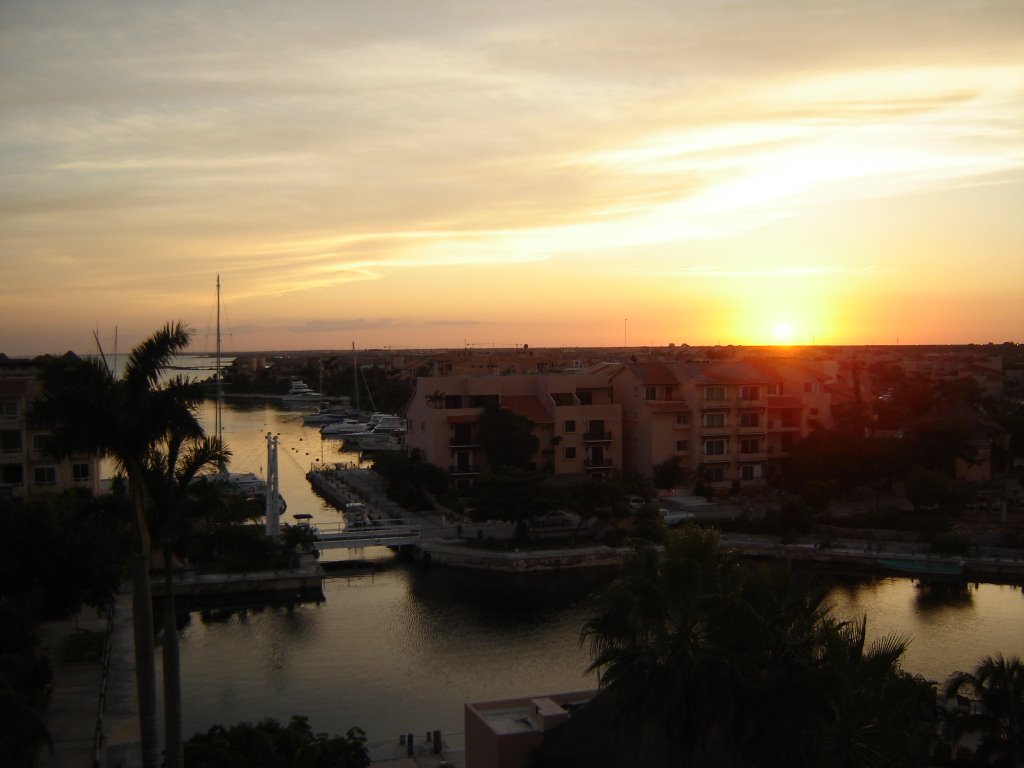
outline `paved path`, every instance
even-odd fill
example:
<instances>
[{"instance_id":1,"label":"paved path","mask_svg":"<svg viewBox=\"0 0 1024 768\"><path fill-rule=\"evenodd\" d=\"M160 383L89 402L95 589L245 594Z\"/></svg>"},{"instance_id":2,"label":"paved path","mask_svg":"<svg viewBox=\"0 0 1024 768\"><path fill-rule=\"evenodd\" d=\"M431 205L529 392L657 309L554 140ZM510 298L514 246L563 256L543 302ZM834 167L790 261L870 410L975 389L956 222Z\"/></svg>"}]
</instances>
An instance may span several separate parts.
<instances>
[{"instance_id":1,"label":"paved path","mask_svg":"<svg viewBox=\"0 0 1024 768\"><path fill-rule=\"evenodd\" d=\"M110 650L107 668L105 697L103 657L72 663L62 661L65 639L79 630L107 632L107 617L88 607L81 611L76 622L74 618L43 623L38 629L41 651L50 657L54 668L54 679L46 720L54 743L52 752L44 749L37 764L41 768L93 768L98 757L100 766L134 768L141 765L135 686L135 670L132 631L132 611L130 587L126 585L116 596L110 636ZM96 752L97 727L103 735L101 750ZM104 699L101 719L101 695Z\"/></svg>"}]
</instances>

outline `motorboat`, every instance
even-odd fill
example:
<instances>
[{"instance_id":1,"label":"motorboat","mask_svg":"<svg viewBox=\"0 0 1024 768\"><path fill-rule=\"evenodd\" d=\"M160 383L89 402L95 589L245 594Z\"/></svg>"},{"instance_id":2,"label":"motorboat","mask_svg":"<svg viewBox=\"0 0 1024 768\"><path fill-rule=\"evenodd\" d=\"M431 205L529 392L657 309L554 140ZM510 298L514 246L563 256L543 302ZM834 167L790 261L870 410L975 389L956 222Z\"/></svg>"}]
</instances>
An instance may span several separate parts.
<instances>
[{"instance_id":1,"label":"motorboat","mask_svg":"<svg viewBox=\"0 0 1024 768\"><path fill-rule=\"evenodd\" d=\"M369 429L344 435L346 449L354 447L363 450L399 450L403 447L401 438L407 430L407 423L404 418L393 415L381 415L374 425Z\"/></svg>"},{"instance_id":2,"label":"motorboat","mask_svg":"<svg viewBox=\"0 0 1024 768\"><path fill-rule=\"evenodd\" d=\"M321 426L336 423L348 419L354 421L359 421L352 419L348 410L342 410L335 408L327 408L321 407L316 411L309 413L303 415L303 423L310 426Z\"/></svg>"},{"instance_id":3,"label":"motorboat","mask_svg":"<svg viewBox=\"0 0 1024 768\"><path fill-rule=\"evenodd\" d=\"M345 436L353 433L365 431L367 427L367 422L356 419L348 418L344 418L341 420L323 424L320 428L321 435L325 436Z\"/></svg>"},{"instance_id":4,"label":"motorboat","mask_svg":"<svg viewBox=\"0 0 1024 768\"><path fill-rule=\"evenodd\" d=\"M282 397L285 402L299 402L322 401L322 394L313 390L300 379L294 378L291 381L289 392Z\"/></svg>"}]
</instances>

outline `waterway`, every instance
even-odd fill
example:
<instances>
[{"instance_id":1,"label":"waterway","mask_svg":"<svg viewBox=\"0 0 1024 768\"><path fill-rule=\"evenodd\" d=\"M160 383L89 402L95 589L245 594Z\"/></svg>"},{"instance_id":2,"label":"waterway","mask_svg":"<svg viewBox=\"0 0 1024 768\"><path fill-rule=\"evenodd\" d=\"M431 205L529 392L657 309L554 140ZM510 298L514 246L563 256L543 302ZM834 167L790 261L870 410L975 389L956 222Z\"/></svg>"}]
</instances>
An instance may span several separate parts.
<instances>
[{"instance_id":1,"label":"waterway","mask_svg":"<svg viewBox=\"0 0 1024 768\"><path fill-rule=\"evenodd\" d=\"M185 731L189 735L213 724L307 715L314 730L339 734L358 724L373 743L395 739L402 733L440 729L456 744L463 729L463 703L592 687L587 649L579 644L579 629L596 608L591 596L609 576L597 572L512 577L440 568L423 569L394 561L387 549L367 549L350 555L330 554L365 561L360 568L326 579L323 602L192 613L181 634ZM925 591L907 579L883 579L837 585L828 596L838 616L853 618L866 613L871 636L896 632L912 638L904 667L939 681L958 669L969 669L985 654L1024 655L1024 597L1019 587L981 584L959 593ZM267 431L279 436L281 488L288 504L287 514L312 513L315 522L338 520L338 513L310 491L304 472L322 461L359 461L358 455L340 453L337 441L322 441L315 428L303 426L300 413L269 402L227 402L224 411L224 436L234 454L233 471L265 471ZM212 404L203 409L204 423L212 425Z\"/></svg>"}]
</instances>

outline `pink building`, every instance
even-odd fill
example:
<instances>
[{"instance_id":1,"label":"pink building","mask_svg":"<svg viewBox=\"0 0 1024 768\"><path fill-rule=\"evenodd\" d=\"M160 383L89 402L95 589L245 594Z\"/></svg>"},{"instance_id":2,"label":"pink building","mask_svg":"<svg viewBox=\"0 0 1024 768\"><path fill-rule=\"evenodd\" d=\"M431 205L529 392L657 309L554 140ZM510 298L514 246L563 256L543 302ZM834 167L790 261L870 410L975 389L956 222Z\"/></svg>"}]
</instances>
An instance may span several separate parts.
<instances>
[{"instance_id":1,"label":"pink building","mask_svg":"<svg viewBox=\"0 0 1024 768\"><path fill-rule=\"evenodd\" d=\"M601 478L622 467L621 436L621 407L612 401L612 391L606 374L520 374L504 376L443 376L419 378L414 394L405 414L408 422L407 445L421 451L424 460L448 470L457 485L471 484L474 477L487 470L485 457L479 443L479 419L487 405L496 405L528 418L533 422L539 446L534 463L537 469L554 474L582 474Z\"/></svg>"}]
</instances>

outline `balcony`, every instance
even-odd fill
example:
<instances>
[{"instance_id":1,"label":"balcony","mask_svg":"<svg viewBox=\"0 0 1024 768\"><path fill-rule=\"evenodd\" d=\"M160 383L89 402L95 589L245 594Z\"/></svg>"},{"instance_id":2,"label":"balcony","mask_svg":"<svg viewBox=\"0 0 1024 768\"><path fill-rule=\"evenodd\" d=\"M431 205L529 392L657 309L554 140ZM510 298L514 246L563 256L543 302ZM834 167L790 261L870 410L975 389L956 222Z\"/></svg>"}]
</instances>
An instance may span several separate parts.
<instances>
[{"instance_id":1,"label":"balcony","mask_svg":"<svg viewBox=\"0 0 1024 768\"><path fill-rule=\"evenodd\" d=\"M767 449L755 452L741 452L738 457L739 462L752 462L763 461L768 458L769 451Z\"/></svg>"},{"instance_id":2,"label":"balcony","mask_svg":"<svg viewBox=\"0 0 1024 768\"><path fill-rule=\"evenodd\" d=\"M5 448L0 450L0 459L10 460L14 459L16 460L24 458L24 452L22 448Z\"/></svg>"},{"instance_id":3,"label":"balcony","mask_svg":"<svg viewBox=\"0 0 1024 768\"><path fill-rule=\"evenodd\" d=\"M781 432L794 432L798 431L802 428L799 423L795 423L788 421L770 420L768 423L768 429L772 431Z\"/></svg>"},{"instance_id":4,"label":"balcony","mask_svg":"<svg viewBox=\"0 0 1024 768\"><path fill-rule=\"evenodd\" d=\"M613 468L613 461L610 459L606 459L594 460L588 459L584 461L584 468L588 470L604 470Z\"/></svg>"},{"instance_id":5,"label":"balcony","mask_svg":"<svg viewBox=\"0 0 1024 768\"><path fill-rule=\"evenodd\" d=\"M457 436L450 437L448 444L450 448L470 448L479 447L479 440L474 436Z\"/></svg>"},{"instance_id":6,"label":"balcony","mask_svg":"<svg viewBox=\"0 0 1024 768\"><path fill-rule=\"evenodd\" d=\"M612 432L596 431L589 431L584 433L583 437L585 442L591 443L610 442L612 439Z\"/></svg>"},{"instance_id":7,"label":"balcony","mask_svg":"<svg viewBox=\"0 0 1024 768\"><path fill-rule=\"evenodd\" d=\"M463 476L476 475L480 474L480 465L476 464L467 464L463 465L457 465L449 466L449 474L453 476Z\"/></svg>"}]
</instances>

